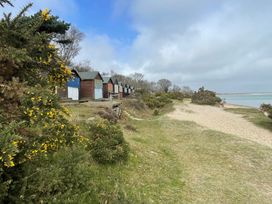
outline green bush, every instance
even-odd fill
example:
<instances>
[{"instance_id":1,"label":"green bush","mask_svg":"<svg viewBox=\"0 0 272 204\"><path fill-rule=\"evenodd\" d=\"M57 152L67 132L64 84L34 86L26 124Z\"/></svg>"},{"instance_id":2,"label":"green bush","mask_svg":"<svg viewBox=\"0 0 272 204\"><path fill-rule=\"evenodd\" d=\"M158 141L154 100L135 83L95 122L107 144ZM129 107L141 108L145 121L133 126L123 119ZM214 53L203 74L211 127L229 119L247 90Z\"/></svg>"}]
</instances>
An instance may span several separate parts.
<instances>
[{"instance_id":1,"label":"green bush","mask_svg":"<svg viewBox=\"0 0 272 204\"><path fill-rule=\"evenodd\" d=\"M137 98L139 99L135 99L125 100L123 102L124 106L128 108L133 110L142 111L146 110L146 108L147 108L145 104L141 98Z\"/></svg>"},{"instance_id":2,"label":"green bush","mask_svg":"<svg viewBox=\"0 0 272 204\"><path fill-rule=\"evenodd\" d=\"M159 109L163 107L168 104L172 103L172 101L169 97L168 94L162 93L164 94L160 93L155 94L157 95L147 94L143 97L143 99L144 101L147 106L152 109Z\"/></svg>"},{"instance_id":3,"label":"green bush","mask_svg":"<svg viewBox=\"0 0 272 204\"><path fill-rule=\"evenodd\" d=\"M121 161L125 161L128 159L129 149L128 143L124 139L122 130L118 125L110 123L108 120L99 119L88 125L89 137L89 148L92 156L95 161L101 164L111 164L116 163Z\"/></svg>"},{"instance_id":4,"label":"green bush","mask_svg":"<svg viewBox=\"0 0 272 204\"><path fill-rule=\"evenodd\" d=\"M195 91L192 97L192 103L198 104L201 105L214 105L218 104L222 101L221 98L217 97L215 92L203 89L205 88L203 87L196 92Z\"/></svg>"},{"instance_id":5,"label":"green bush","mask_svg":"<svg viewBox=\"0 0 272 204\"><path fill-rule=\"evenodd\" d=\"M8 198L9 203L125 203L126 198L120 187L115 186L117 176L113 169L105 170L92 162L91 156L88 151L86 151L84 147L79 145L80 146L67 147L62 149L57 152L50 154L46 157L42 156L34 160L24 164L21 169L21 177L13 185Z\"/></svg>"},{"instance_id":6,"label":"green bush","mask_svg":"<svg viewBox=\"0 0 272 204\"><path fill-rule=\"evenodd\" d=\"M269 115L266 115L270 118L272 118L272 105L270 104L263 104L260 106L260 110L263 112L267 113Z\"/></svg>"},{"instance_id":7,"label":"green bush","mask_svg":"<svg viewBox=\"0 0 272 204\"><path fill-rule=\"evenodd\" d=\"M154 116L158 116L159 114L159 110L157 109L155 109L153 113Z\"/></svg>"},{"instance_id":8,"label":"green bush","mask_svg":"<svg viewBox=\"0 0 272 204\"><path fill-rule=\"evenodd\" d=\"M171 99L176 100L180 100L181 102L184 98L184 94L180 92L171 92L167 93L167 96Z\"/></svg>"}]
</instances>

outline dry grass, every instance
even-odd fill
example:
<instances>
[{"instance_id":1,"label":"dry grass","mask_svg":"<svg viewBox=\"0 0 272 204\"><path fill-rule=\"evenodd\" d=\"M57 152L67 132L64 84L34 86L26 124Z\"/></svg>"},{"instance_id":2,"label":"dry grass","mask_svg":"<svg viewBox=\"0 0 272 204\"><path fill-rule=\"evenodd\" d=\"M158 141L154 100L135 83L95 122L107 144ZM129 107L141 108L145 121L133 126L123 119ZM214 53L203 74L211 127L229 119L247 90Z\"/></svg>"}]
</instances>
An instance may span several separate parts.
<instances>
[{"instance_id":1,"label":"dry grass","mask_svg":"<svg viewBox=\"0 0 272 204\"><path fill-rule=\"evenodd\" d=\"M125 131L125 135L137 157L137 161L130 170L127 178L127 182L134 186L135 192L141 192L141 201L152 200L156 203L162 203L167 201L169 203L270 203L272 196L272 150L256 143L233 136L210 130L205 130L193 122L177 121L170 120L167 118L163 118L155 121L132 121L139 131L136 133Z\"/></svg>"}]
</instances>

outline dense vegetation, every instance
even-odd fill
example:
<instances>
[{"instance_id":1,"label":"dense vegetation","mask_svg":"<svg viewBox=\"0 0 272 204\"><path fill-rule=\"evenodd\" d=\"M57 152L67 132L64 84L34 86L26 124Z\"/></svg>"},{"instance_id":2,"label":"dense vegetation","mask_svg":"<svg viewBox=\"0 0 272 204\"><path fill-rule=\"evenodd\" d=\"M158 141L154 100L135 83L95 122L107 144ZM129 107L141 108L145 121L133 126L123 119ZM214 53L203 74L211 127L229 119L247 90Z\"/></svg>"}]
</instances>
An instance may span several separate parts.
<instances>
[{"instance_id":1,"label":"dense vegetation","mask_svg":"<svg viewBox=\"0 0 272 204\"><path fill-rule=\"evenodd\" d=\"M127 161L128 157L129 148L123 136L123 133L119 125L113 124L107 120L100 119L100 120L94 122L87 125L89 133L89 141L88 147L94 160L102 164L109 164L116 163L120 161Z\"/></svg>"},{"instance_id":2,"label":"dense vegetation","mask_svg":"<svg viewBox=\"0 0 272 204\"><path fill-rule=\"evenodd\" d=\"M272 105L270 104L263 104L260 106L260 110L266 114L266 116L267 116L272 119Z\"/></svg>"},{"instance_id":3,"label":"dense vegetation","mask_svg":"<svg viewBox=\"0 0 272 204\"><path fill-rule=\"evenodd\" d=\"M201 105L214 105L219 104L222 100L218 97L217 97L215 92L203 89L205 88L203 87L196 92L192 95L192 103L198 104Z\"/></svg>"},{"instance_id":4,"label":"dense vegetation","mask_svg":"<svg viewBox=\"0 0 272 204\"><path fill-rule=\"evenodd\" d=\"M112 163L128 159L128 146L123 137L122 132L118 127L109 123L102 123L102 127L89 131L91 136L82 134L76 124L69 121L69 111L60 104L59 99L55 93L56 86L63 86L71 77L71 72L57 49L58 45L69 41L59 41L56 36L64 34L68 31L70 25L61 20L56 16L51 15L49 10L46 9L28 17L25 12L33 5L29 4L15 17L11 17L11 14L6 14L0 22L0 203L31 203L74 202L85 197L78 197L84 195L90 200L102 202L110 193L99 193L113 189L103 189L103 185L98 182L90 183L94 176L91 166L97 158L96 148L98 144L111 158L106 160ZM107 139L104 143L99 142L92 131ZM95 122L92 127L101 124ZM1 1L2 5L9 1Z\"/></svg>"}]
</instances>

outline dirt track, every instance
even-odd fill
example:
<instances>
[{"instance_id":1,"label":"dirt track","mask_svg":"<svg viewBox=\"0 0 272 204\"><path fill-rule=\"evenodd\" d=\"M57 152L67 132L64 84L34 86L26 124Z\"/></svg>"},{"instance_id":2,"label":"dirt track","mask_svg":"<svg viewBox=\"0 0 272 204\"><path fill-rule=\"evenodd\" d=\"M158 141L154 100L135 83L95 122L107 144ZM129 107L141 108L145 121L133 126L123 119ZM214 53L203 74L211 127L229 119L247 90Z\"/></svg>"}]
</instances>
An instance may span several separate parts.
<instances>
[{"instance_id":1,"label":"dirt track","mask_svg":"<svg viewBox=\"0 0 272 204\"><path fill-rule=\"evenodd\" d=\"M248 121L241 116L233 113L227 112L222 108L209 106L203 106L191 104L183 104L175 105L175 111L166 115L173 119L182 120L193 121L202 126L210 129L238 136L258 143L264 145L268 146L272 148L272 133L269 131L256 126L252 123Z\"/></svg>"}]
</instances>

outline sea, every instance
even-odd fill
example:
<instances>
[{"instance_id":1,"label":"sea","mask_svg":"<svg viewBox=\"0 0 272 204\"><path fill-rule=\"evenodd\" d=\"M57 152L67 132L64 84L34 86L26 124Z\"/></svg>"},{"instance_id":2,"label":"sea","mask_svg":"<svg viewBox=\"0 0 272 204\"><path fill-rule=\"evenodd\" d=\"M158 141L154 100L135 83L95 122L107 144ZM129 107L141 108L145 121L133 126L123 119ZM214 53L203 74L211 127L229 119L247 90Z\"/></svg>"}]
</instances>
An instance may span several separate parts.
<instances>
[{"instance_id":1,"label":"sea","mask_svg":"<svg viewBox=\"0 0 272 204\"><path fill-rule=\"evenodd\" d=\"M246 93L241 94L237 94L237 93L235 94L217 94L220 98L226 101L226 103L238 105L248 106L251 107L259 108L261 104L265 103L268 104L272 104L272 93L250 93L244 94Z\"/></svg>"}]
</instances>

